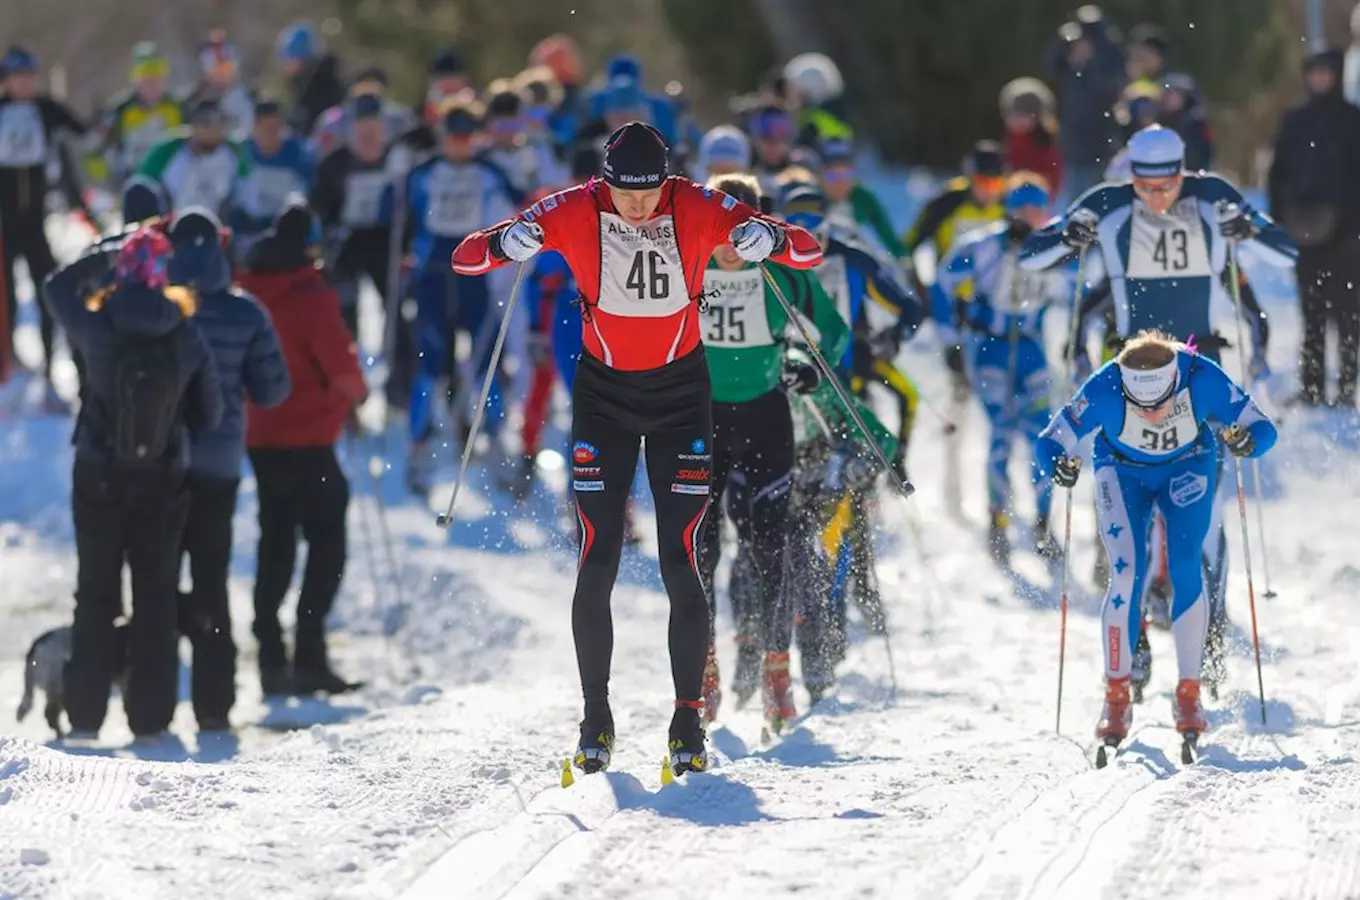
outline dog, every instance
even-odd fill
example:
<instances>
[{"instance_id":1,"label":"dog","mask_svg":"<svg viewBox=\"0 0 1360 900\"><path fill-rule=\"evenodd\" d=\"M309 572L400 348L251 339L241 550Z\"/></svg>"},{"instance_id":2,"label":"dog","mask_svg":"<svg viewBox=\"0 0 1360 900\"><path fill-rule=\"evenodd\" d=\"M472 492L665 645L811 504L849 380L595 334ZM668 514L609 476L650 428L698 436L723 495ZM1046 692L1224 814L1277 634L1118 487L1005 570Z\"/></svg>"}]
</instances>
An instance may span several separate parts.
<instances>
[{"instance_id":1,"label":"dog","mask_svg":"<svg viewBox=\"0 0 1360 900\"><path fill-rule=\"evenodd\" d=\"M49 630L35 639L26 656L23 696L17 711L17 720L22 722L33 708L36 690L41 689L45 696L44 718L59 738L63 737L61 717L65 709L64 668L72 653L72 626L62 626ZM121 692L125 690L128 659L128 625L115 626L114 638L116 647L114 682Z\"/></svg>"}]
</instances>

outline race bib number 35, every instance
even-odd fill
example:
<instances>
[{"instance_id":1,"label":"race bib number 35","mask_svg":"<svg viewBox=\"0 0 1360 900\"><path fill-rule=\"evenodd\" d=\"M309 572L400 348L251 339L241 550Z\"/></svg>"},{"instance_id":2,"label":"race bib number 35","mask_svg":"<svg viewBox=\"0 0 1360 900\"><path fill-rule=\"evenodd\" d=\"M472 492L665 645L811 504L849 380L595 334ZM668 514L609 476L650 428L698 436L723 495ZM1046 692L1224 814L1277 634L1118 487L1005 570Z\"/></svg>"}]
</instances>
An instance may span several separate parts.
<instances>
[{"instance_id":1,"label":"race bib number 35","mask_svg":"<svg viewBox=\"0 0 1360 900\"><path fill-rule=\"evenodd\" d=\"M705 273L705 289L708 307L704 317L703 342L710 346L736 349L771 345L775 342L770 327L765 301L763 279L758 269L729 272L711 269Z\"/></svg>"}]
</instances>

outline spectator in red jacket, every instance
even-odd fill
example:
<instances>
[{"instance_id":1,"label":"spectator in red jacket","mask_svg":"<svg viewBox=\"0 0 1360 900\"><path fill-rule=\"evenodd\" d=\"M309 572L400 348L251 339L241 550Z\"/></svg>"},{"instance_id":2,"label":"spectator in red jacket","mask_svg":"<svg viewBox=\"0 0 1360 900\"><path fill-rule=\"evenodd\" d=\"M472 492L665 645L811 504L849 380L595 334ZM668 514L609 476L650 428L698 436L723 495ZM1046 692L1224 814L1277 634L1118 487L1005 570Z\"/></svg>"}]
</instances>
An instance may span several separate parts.
<instances>
[{"instance_id":1,"label":"spectator in red jacket","mask_svg":"<svg viewBox=\"0 0 1360 900\"><path fill-rule=\"evenodd\" d=\"M257 485L260 533L254 601L262 687L266 694L340 693L357 688L332 670L327 652L324 627L343 576L346 560L346 514L350 490L333 450L349 416L367 394L353 339L342 317L339 298L316 265L321 233L309 209L300 201L285 208L272 229L249 252L239 285L257 297L273 319L293 383L292 395L283 403L268 410L251 404L248 411L247 446ZM292 580L299 532L309 546L299 601L293 662L290 668L277 612Z\"/></svg>"},{"instance_id":2,"label":"spectator in red jacket","mask_svg":"<svg viewBox=\"0 0 1360 900\"><path fill-rule=\"evenodd\" d=\"M1053 95L1043 83L1033 78L1019 78L1007 84L1001 94L1001 110L1006 132L1004 146L1007 168L1011 172L1030 171L1042 175L1050 184L1053 197L1060 188L1063 172L1063 160L1058 141L1058 126L1053 113L1055 103Z\"/></svg>"}]
</instances>

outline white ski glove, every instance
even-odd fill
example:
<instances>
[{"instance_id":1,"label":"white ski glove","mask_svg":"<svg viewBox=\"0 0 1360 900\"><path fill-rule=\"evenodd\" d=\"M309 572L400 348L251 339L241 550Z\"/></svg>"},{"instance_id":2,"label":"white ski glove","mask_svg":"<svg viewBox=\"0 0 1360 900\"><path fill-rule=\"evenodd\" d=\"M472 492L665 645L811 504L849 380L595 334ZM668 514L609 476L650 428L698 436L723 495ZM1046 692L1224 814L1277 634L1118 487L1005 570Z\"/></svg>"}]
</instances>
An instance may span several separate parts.
<instances>
[{"instance_id":1,"label":"white ski glove","mask_svg":"<svg viewBox=\"0 0 1360 900\"><path fill-rule=\"evenodd\" d=\"M729 239L737 254L747 262L759 263L764 261L776 252L781 235L773 225L762 220L753 218L746 221L732 229Z\"/></svg>"},{"instance_id":2,"label":"white ski glove","mask_svg":"<svg viewBox=\"0 0 1360 900\"><path fill-rule=\"evenodd\" d=\"M536 223L527 223L516 220L502 230L500 234L500 248L503 255L507 258L517 262L522 262L528 260L541 250L544 244L544 236L542 228Z\"/></svg>"}]
</instances>

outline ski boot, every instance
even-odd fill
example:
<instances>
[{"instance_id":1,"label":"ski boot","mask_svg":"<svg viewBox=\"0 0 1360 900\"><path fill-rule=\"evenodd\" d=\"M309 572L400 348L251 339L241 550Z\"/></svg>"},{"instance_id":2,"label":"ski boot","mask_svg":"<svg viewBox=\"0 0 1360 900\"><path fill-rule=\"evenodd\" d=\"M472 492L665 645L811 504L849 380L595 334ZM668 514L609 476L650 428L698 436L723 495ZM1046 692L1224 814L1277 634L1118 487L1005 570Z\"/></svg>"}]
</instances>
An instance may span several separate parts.
<instances>
[{"instance_id":1,"label":"ski boot","mask_svg":"<svg viewBox=\"0 0 1360 900\"><path fill-rule=\"evenodd\" d=\"M706 735L700 720L703 701L677 701L669 731L668 756L663 762L662 780L663 785L671 783L675 777L691 772L704 772L708 766L708 758L705 745Z\"/></svg>"},{"instance_id":2,"label":"ski boot","mask_svg":"<svg viewBox=\"0 0 1360 900\"><path fill-rule=\"evenodd\" d=\"M1036 519L1034 528L1035 534L1035 553L1042 559L1051 564L1061 562L1063 549L1061 544L1051 530L1046 516L1041 516Z\"/></svg>"},{"instance_id":3,"label":"ski boot","mask_svg":"<svg viewBox=\"0 0 1360 900\"><path fill-rule=\"evenodd\" d=\"M611 711L607 703L587 703L584 716L580 726L580 736L577 749L573 758L573 764L585 774L593 774L607 769L610 764L615 735L614 723Z\"/></svg>"},{"instance_id":4,"label":"ski boot","mask_svg":"<svg viewBox=\"0 0 1360 900\"><path fill-rule=\"evenodd\" d=\"M1202 682L1211 699L1216 701L1219 696L1219 689L1227 678L1224 630L1227 626L1225 621L1211 619L1208 629L1202 666Z\"/></svg>"},{"instance_id":5,"label":"ski boot","mask_svg":"<svg viewBox=\"0 0 1360 900\"><path fill-rule=\"evenodd\" d=\"M764 716L768 732L773 735L779 735L787 724L797 715L790 689L789 653L786 651L781 653L771 652L766 653L764 659L764 677L763 690Z\"/></svg>"},{"instance_id":6,"label":"ski boot","mask_svg":"<svg viewBox=\"0 0 1360 900\"><path fill-rule=\"evenodd\" d=\"M430 441L413 441L408 454L406 470L406 485L412 494L427 501L432 492L434 476L437 463Z\"/></svg>"},{"instance_id":7,"label":"ski boot","mask_svg":"<svg viewBox=\"0 0 1360 900\"><path fill-rule=\"evenodd\" d=\"M744 708L759 688L760 684L761 649L759 641L752 636L738 635L736 639L737 649L737 659L736 670L732 687L738 709Z\"/></svg>"},{"instance_id":8,"label":"ski boot","mask_svg":"<svg viewBox=\"0 0 1360 900\"><path fill-rule=\"evenodd\" d=\"M721 703L722 696L719 671L714 646L710 643L703 675L703 682L701 693L703 704L703 720L706 725L715 720Z\"/></svg>"},{"instance_id":9,"label":"ski boot","mask_svg":"<svg viewBox=\"0 0 1360 900\"><path fill-rule=\"evenodd\" d=\"M1200 698L1200 681L1193 679L1181 679L1176 687L1174 709L1177 730L1182 738L1182 763L1188 765L1194 762L1197 756L1197 747L1199 736L1208 728Z\"/></svg>"},{"instance_id":10,"label":"ski boot","mask_svg":"<svg viewBox=\"0 0 1360 900\"><path fill-rule=\"evenodd\" d=\"M1117 748L1127 736L1131 722L1131 708L1129 684L1130 678L1107 678L1105 704L1096 731L1097 738L1103 742L1097 749L1096 760L1096 768L1104 768L1108 763L1111 749Z\"/></svg>"},{"instance_id":11,"label":"ski boot","mask_svg":"<svg viewBox=\"0 0 1360 900\"><path fill-rule=\"evenodd\" d=\"M1148 621L1156 627L1162 630L1169 630L1171 626L1171 617L1170 613L1172 596L1172 588L1168 579L1155 579L1149 587L1148 594Z\"/></svg>"},{"instance_id":12,"label":"ski boot","mask_svg":"<svg viewBox=\"0 0 1360 900\"><path fill-rule=\"evenodd\" d=\"M1132 702L1136 704L1142 703L1145 689L1150 680L1152 665L1152 657L1146 620L1141 630L1139 638L1134 649L1131 665L1131 680Z\"/></svg>"}]
</instances>

